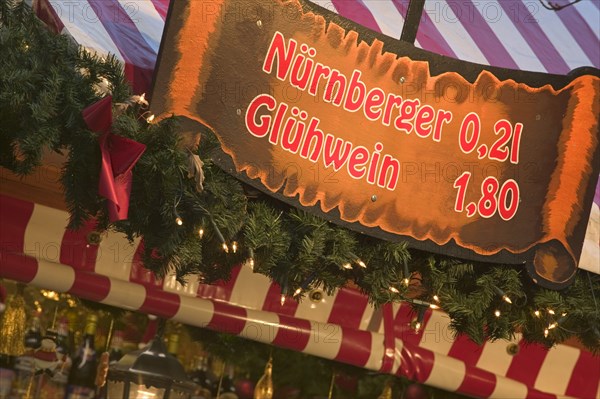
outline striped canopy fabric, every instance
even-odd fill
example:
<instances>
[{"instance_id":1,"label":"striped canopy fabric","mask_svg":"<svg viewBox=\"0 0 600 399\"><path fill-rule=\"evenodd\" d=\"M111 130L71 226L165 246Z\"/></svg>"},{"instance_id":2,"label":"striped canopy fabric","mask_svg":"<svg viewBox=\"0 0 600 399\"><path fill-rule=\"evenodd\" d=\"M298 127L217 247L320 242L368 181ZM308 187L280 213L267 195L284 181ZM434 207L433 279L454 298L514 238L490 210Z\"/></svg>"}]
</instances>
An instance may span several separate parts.
<instances>
[{"instance_id":1,"label":"striped canopy fabric","mask_svg":"<svg viewBox=\"0 0 600 399\"><path fill-rule=\"evenodd\" d=\"M407 377L426 384L480 398L522 399L529 398L550 399L568 397L587 399L600 397L600 375L599 358L586 351L560 344L549 351L539 345L526 345L518 334L512 342L499 340L479 346L465 337L454 339L449 327L449 317L441 311L428 309L418 333L410 326L415 317L409 304L387 304L378 309L369 306L367 297L350 288L339 289L331 295L322 294L319 299L306 299L299 303L290 299L282 305L280 301L281 288L262 275L253 272L248 264L235 268L228 282L215 285L203 285L196 276L189 276L185 286L180 285L173 274L160 281L142 266L143 243L138 240L130 243L123 234L105 233L99 245L88 245L86 235L95 228L91 223L76 231L66 230L69 216L66 212L0 194L0 276L114 306L157 315L194 326L204 327L385 373Z\"/></svg>"}]
</instances>

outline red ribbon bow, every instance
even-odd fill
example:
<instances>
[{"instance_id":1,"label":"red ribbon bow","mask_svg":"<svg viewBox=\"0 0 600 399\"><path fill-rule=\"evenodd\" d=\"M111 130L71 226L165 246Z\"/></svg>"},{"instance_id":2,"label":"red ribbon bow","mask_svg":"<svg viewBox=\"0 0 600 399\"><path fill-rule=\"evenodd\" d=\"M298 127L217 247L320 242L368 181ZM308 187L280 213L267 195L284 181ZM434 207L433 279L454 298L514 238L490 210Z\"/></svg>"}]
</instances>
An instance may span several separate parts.
<instances>
[{"instance_id":1,"label":"red ribbon bow","mask_svg":"<svg viewBox=\"0 0 600 399\"><path fill-rule=\"evenodd\" d=\"M145 150L147 146L133 140L115 135L110 132L112 124L112 96L107 96L101 100L89 106L82 111L83 117L89 129L102 134L98 137L102 157L98 193L108 200L108 209L110 222L127 219L132 180L132 169Z\"/></svg>"}]
</instances>

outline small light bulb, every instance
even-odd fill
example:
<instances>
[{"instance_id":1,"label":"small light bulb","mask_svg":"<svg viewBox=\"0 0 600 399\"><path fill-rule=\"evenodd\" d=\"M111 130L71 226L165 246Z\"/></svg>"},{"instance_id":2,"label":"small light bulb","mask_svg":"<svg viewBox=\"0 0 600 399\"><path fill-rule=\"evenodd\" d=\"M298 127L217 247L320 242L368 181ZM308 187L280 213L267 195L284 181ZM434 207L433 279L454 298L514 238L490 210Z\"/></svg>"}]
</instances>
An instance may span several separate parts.
<instances>
[{"instance_id":1,"label":"small light bulb","mask_svg":"<svg viewBox=\"0 0 600 399\"><path fill-rule=\"evenodd\" d=\"M403 280L403 284L407 287L409 286L410 282L411 281L407 278L404 278Z\"/></svg>"},{"instance_id":2,"label":"small light bulb","mask_svg":"<svg viewBox=\"0 0 600 399\"><path fill-rule=\"evenodd\" d=\"M428 306L432 309L439 309L439 306L435 304L431 304Z\"/></svg>"},{"instance_id":3,"label":"small light bulb","mask_svg":"<svg viewBox=\"0 0 600 399\"><path fill-rule=\"evenodd\" d=\"M351 264L347 262L348 263L344 263L342 266L342 268L343 268L347 270L351 270L353 269Z\"/></svg>"},{"instance_id":4,"label":"small light bulb","mask_svg":"<svg viewBox=\"0 0 600 399\"><path fill-rule=\"evenodd\" d=\"M280 301L282 307L284 305L286 300L286 296L283 294L281 294L281 296Z\"/></svg>"},{"instance_id":5,"label":"small light bulb","mask_svg":"<svg viewBox=\"0 0 600 399\"><path fill-rule=\"evenodd\" d=\"M198 231L199 238L202 239L204 234L204 231L201 227Z\"/></svg>"},{"instance_id":6,"label":"small light bulb","mask_svg":"<svg viewBox=\"0 0 600 399\"><path fill-rule=\"evenodd\" d=\"M294 296L295 296L299 295L302 291L302 288L297 288L294 294Z\"/></svg>"},{"instance_id":7,"label":"small light bulb","mask_svg":"<svg viewBox=\"0 0 600 399\"><path fill-rule=\"evenodd\" d=\"M544 337L545 337L547 338L549 334L549 330L547 329L545 329L544 332Z\"/></svg>"},{"instance_id":8,"label":"small light bulb","mask_svg":"<svg viewBox=\"0 0 600 399\"><path fill-rule=\"evenodd\" d=\"M495 310L494 314L496 317L500 317L501 313L499 310Z\"/></svg>"},{"instance_id":9,"label":"small light bulb","mask_svg":"<svg viewBox=\"0 0 600 399\"><path fill-rule=\"evenodd\" d=\"M176 224L180 226L183 225L183 221L181 217L176 217L175 222Z\"/></svg>"},{"instance_id":10,"label":"small light bulb","mask_svg":"<svg viewBox=\"0 0 600 399\"><path fill-rule=\"evenodd\" d=\"M236 253L238 248L237 242L235 240L232 244L232 249L233 253Z\"/></svg>"},{"instance_id":11,"label":"small light bulb","mask_svg":"<svg viewBox=\"0 0 600 399\"><path fill-rule=\"evenodd\" d=\"M414 328L417 333L419 332L422 326L421 322L417 321L415 324Z\"/></svg>"},{"instance_id":12,"label":"small light bulb","mask_svg":"<svg viewBox=\"0 0 600 399\"><path fill-rule=\"evenodd\" d=\"M559 325L558 324L557 322L554 322L550 324L547 329L550 330L555 328Z\"/></svg>"},{"instance_id":13,"label":"small light bulb","mask_svg":"<svg viewBox=\"0 0 600 399\"><path fill-rule=\"evenodd\" d=\"M356 261L360 267L365 268L367 268L367 266L361 259L357 259L357 261Z\"/></svg>"},{"instance_id":14,"label":"small light bulb","mask_svg":"<svg viewBox=\"0 0 600 399\"><path fill-rule=\"evenodd\" d=\"M147 118L146 119L147 123L149 123L149 124L153 122L155 118L155 115L153 114L151 115Z\"/></svg>"},{"instance_id":15,"label":"small light bulb","mask_svg":"<svg viewBox=\"0 0 600 399\"><path fill-rule=\"evenodd\" d=\"M398 294L400 291L396 288L392 286L390 286L389 289L392 293Z\"/></svg>"},{"instance_id":16,"label":"small light bulb","mask_svg":"<svg viewBox=\"0 0 600 399\"><path fill-rule=\"evenodd\" d=\"M440 300L439 297L437 296L439 295L434 295L433 297L434 301L438 302L439 304Z\"/></svg>"},{"instance_id":17,"label":"small light bulb","mask_svg":"<svg viewBox=\"0 0 600 399\"><path fill-rule=\"evenodd\" d=\"M566 311L565 313L564 311L561 315L562 317L566 317L567 315Z\"/></svg>"},{"instance_id":18,"label":"small light bulb","mask_svg":"<svg viewBox=\"0 0 600 399\"><path fill-rule=\"evenodd\" d=\"M548 313L552 315L555 315L555 311L552 309L548 309Z\"/></svg>"},{"instance_id":19,"label":"small light bulb","mask_svg":"<svg viewBox=\"0 0 600 399\"><path fill-rule=\"evenodd\" d=\"M534 313L534 314L536 317L540 317L540 311L538 310L537 309Z\"/></svg>"},{"instance_id":20,"label":"small light bulb","mask_svg":"<svg viewBox=\"0 0 600 399\"><path fill-rule=\"evenodd\" d=\"M225 242L222 243L222 248L224 252L229 253L229 248Z\"/></svg>"},{"instance_id":21,"label":"small light bulb","mask_svg":"<svg viewBox=\"0 0 600 399\"><path fill-rule=\"evenodd\" d=\"M253 258L250 258L249 261L250 266L253 271L255 264L255 263Z\"/></svg>"},{"instance_id":22,"label":"small light bulb","mask_svg":"<svg viewBox=\"0 0 600 399\"><path fill-rule=\"evenodd\" d=\"M512 304L512 302L510 298L506 295L505 294L502 298L504 301L510 304Z\"/></svg>"}]
</instances>

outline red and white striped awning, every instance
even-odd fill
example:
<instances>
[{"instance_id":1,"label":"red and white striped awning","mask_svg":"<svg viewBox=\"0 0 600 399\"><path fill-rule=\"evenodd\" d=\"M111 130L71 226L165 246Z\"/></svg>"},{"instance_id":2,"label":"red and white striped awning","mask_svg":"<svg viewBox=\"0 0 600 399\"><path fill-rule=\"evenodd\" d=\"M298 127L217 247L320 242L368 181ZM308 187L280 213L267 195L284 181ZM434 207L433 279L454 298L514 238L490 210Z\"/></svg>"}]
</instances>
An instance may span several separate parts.
<instances>
[{"instance_id":1,"label":"red and white striped awning","mask_svg":"<svg viewBox=\"0 0 600 399\"><path fill-rule=\"evenodd\" d=\"M160 281L141 266L141 242L130 243L120 234L105 234L99 245L89 245L85 237L94 227L90 224L77 231L65 230L68 220L67 212L0 195L0 276L31 284L42 288L71 293L80 297L131 310L154 314L191 325L209 328L381 372L405 376L432 386L484 398L556 398L563 397L588 398L600 397L600 375L599 358L573 347L560 345L548 351L537 345L525 345L518 336L513 342L520 347L519 354L512 356L507 353L507 341L488 342L480 347L462 336L454 340L448 327L449 319L443 312L428 310L421 330L417 333L409 326L414 317L408 305L389 304L377 310L368 305L367 298L355 290L344 288L315 302L307 299L300 303L289 300L282 306L280 302L281 289L263 276L252 272L248 264L236 268L229 282L216 285L202 285L195 277L189 277L186 286L181 286L172 275Z\"/></svg>"}]
</instances>

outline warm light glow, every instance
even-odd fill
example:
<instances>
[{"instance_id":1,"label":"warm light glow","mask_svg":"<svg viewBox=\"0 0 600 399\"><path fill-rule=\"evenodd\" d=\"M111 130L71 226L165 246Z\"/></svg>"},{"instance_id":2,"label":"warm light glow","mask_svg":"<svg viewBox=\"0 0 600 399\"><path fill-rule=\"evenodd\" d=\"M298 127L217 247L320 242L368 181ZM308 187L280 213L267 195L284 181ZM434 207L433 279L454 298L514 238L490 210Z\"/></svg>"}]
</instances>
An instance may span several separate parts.
<instances>
[{"instance_id":1,"label":"warm light glow","mask_svg":"<svg viewBox=\"0 0 600 399\"><path fill-rule=\"evenodd\" d=\"M563 318L564 317L568 315L566 314L568 313L564 312L561 314Z\"/></svg>"},{"instance_id":2,"label":"warm light glow","mask_svg":"<svg viewBox=\"0 0 600 399\"><path fill-rule=\"evenodd\" d=\"M283 306L284 305L286 300L286 296L283 294L282 293L280 300L281 306Z\"/></svg>"},{"instance_id":3,"label":"warm light glow","mask_svg":"<svg viewBox=\"0 0 600 399\"><path fill-rule=\"evenodd\" d=\"M156 393L154 392L148 391L144 389L139 389L137 392L137 394L136 399L153 399L156 397Z\"/></svg>"},{"instance_id":4,"label":"warm light glow","mask_svg":"<svg viewBox=\"0 0 600 399\"><path fill-rule=\"evenodd\" d=\"M550 330L546 329L544 331L544 337L548 337L549 331Z\"/></svg>"},{"instance_id":5,"label":"warm light glow","mask_svg":"<svg viewBox=\"0 0 600 399\"><path fill-rule=\"evenodd\" d=\"M391 287L390 285L389 290L392 292L396 294L398 294L400 291L396 288L392 286Z\"/></svg>"},{"instance_id":6,"label":"warm light glow","mask_svg":"<svg viewBox=\"0 0 600 399\"><path fill-rule=\"evenodd\" d=\"M249 261L250 268L253 270L255 265L254 259L252 258L250 258Z\"/></svg>"},{"instance_id":7,"label":"warm light glow","mask_svg":"<svg viewBox=\"0 0 600 399\"><path fill-rule=\"evenodd\" d=\"M510 304L512 304L512 302L510 298L508 296L504 295L502 298L504 301Z\"/></svg>"},{"instance_id":8,"label":"warm light glow","mask_svg":"<svg viewBox=\"0 0 600 399\"><path fill-rule=\"evenodd\" d=\"M367 266L361 259L357 259L357 261L356 261L359 266L363 268L367 268Z\"/></svg>"},{"instance_id":9,"label":"warm light glow","mask_svg":"<svg viewBox=\"0 0 600 399\"><path fill-rule=\"evenodd\" d=\"M540 317L540 311L538 310L537 309L534 313L534 314L536 317Z\"/></svg>"},{"instance_id":10,"label":"warm light glow","mask_svg":"<svg viewBox=\"0 0 600 399\"><path fill-rule=\"evenodd\" d=\"M556 322L552 323L548 326L547 330L548 329L549 330L556 328L558 325L558 323Z\"/></svg>"},{"instance_id":11,"label":"warm light glow","mask_svg":"<svg viewBox=\"0 0 600 399\"><path fill-rule=\"evenodd\" d=\"M434 304L429 304L429 307L432 309L439 309L439 306L438 306Z\"/></svg>"},{"instance_id":12,"label":"warm light glow","mask_svg":"<svg viewBox=\"0 0 600 399\"><path fill-rule=\"evenodd\" d=\"M302 291L302 288L297 288L294 294L294 296L295 296L299 295Z\"/></svg>"},{"instance_id":13,"label":"warm light glow","mask_svg":"<svg viewBox=\"0 0 600 399\"><path fill-rule=\"evenodd\" d=\"M404 278L403 280L403 284L408 287L410 282L411 281L407 278Z\"/></svg>"},{"instance_id":14,"label":"warm light glow","mask_svg":"<svg viewBox=\"0 0 600 399\"><path fill-rule=\"evenodd\" d=\"M147 123L149 123L149 124L153 122L155 118L155 115L153 114L151 115L147 118L146 119Z\"/></svg>"},{"instance_id":15,"label":"warm light glow","mask_svg":"<svg viewBox=\"0 0 600 399\"><path fill-rule=\"evenodd\" d=\"M176 217L175 221L177 225L181 226L183 223L183 221L181 217Z\"/></svg>"},{"instance_id":16,"label":"warm light glow","mask_svg":"<svg viewBox=\"0 0 600 399\"><path fill-rule=\"evenodd\" d=\"M344 269L349 270L353 269L351 264L349 263L345 263L342 265L342 269L343 267Z\"/></svg>"},{"instance_id":17,"label":"warm light glow","mask_svg":"<svg viewBox=\"0 0 600 399\"><path fill-rule=\"evenodd\" d=\"M202 239L204 234L204 231L201 227L198 231L199 238Z\"/></svg>"},{"instance_id":18,"label":"warm light glow","mask_svg":"<svg viewBox=\"0 0 600 399\"><path fill-rule=\"evenodd\" d=\"M552 309L548 309L548 313L552 315L555 315L555 311Z\"/></svg>"},{"instance_id":19,"label":"warm light glow","mask_svg":"<svg viewBox=\"0 0 600 399\"><path fill-rule=\"evenodd\" d=\"M438 302L439 304L440 300L439 297L436 295L433 296L434 301Z\"/></svg>"},{"instance_id":20,"label":"warm light glow","mask_svg":"<svg viewBox=\"0 0 600 399\"><path fill-rule=\"evenodd\" d=\"M57 301L61 298L59 298L59 294L57 292L48 290L41 290L42 295L47 298L53 300Z\"/></svg>"},{"instance_id":21,"label":"warm light glow","mask_svg":"<svg viewBox=\"0 0 600 399\"><path fill-rule=\"evenodd\" d=\"M229 248L225 242L222 243L222 248L224 252L229 253Z\"/></svg>"},{"instance_id":22,"label":"warm light glow","mask_svg":"<svg viewBox=\"0 0 600 399\"><path fill-rule=\"evenodd\" d=\"M494 314L496 317L500 317L501 313L499 310L495 310Z\"/></svg>"},{"instance_id":23,"label":"warm light glow","mask_svg":"<svg viewBox=\"0 0 600 399\"><path fill-rule=\"evenodd\" d=\"M233 253L236 253L238 248L238 245L236 241L232 242L232 249Z\"/></svg>"},{"instance_id":24,"label":"warm light glow","mask_svg":"<svg viewBox=\"0 0 600 399\"><path fill-rule=\"evenodd\" d=\"M416 332L419 332L421 327L422 327L422 326L421 322L417 321L415 324L414 328Z\"/></svg>"}]
</instances>

